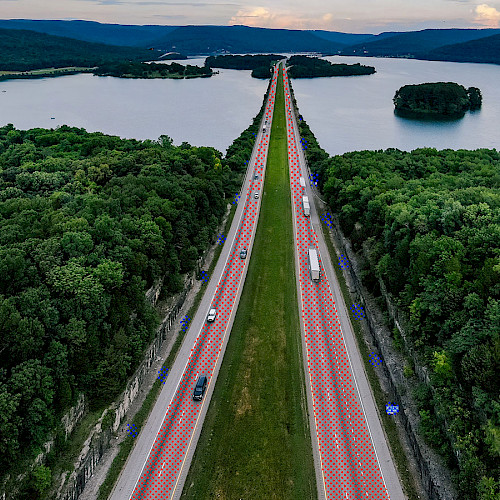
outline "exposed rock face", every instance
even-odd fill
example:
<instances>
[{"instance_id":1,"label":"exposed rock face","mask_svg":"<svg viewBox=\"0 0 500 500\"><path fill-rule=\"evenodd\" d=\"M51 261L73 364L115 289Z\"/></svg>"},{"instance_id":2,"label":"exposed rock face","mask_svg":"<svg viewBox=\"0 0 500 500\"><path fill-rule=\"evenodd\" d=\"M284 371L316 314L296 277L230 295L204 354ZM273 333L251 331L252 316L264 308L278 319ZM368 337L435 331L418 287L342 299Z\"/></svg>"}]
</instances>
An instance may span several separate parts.
<instances>
[{"instance_id":1,"label":"exposed rock face","mask_svg":"<svg viewBox=\"0 0 500 500\"><path fill-rule=\"evenodd\" d=\"M366 341L378 351L381 362L376 368L383 390L388 393L391 401L399 406L398 418L401 423L400 429L404 435L406 441L405 445L413 454L413 464L418 471L421 486L430 500L455 500L458 496L449 471L444 465L443 461L433 450L428 447L418 433L418 411L411 397L412 391L411 383L403 373L404 356L394 349L391 333L384 323L382 312L374 299L362 284L360 279L361 273L360 258L368 260L367 249L363 247L363 255L359 255L354 252L348 239L343 234L336 219L330 232L338 253L347 256L350 266L343 271L350 293L364 308L367 328L363 328ZM398 329L403 339L406 339L405 320L385 288L383 283L379 282L389 315ZM429 382L427 369L419 363L417 358L409 347L406 353L413 359L415 375L422 382Z\"/></svg>"},{"instance_id":2,"label":"exposed rock face","mask_svg":"<svg viewBox=\"0 0 500 500\"><path fill-rule=\"evenodd\" d=\"M104 411L96 425L92 430L82 449L79 457L74 465L74 471L69 475L61 477L56 498L60 500L76 500L82 492L88 479L92 476L97 465L108 448L111 440L119 427L125 415L139 393L141 385L156 357L158 351L166 338L168 332L172 327L179 311L192 284L190 279L185 290L178 296L175 304L158 329L154 340L149 347L142 362L128 382L126 388L118 399Z\"/></svg>"},{"instance_id":3,"label":"exposed rock face","mask_svg":"<svg viewBox=\"0 0 500 500\"><path fill-rule=\"evenodd\" d=\"M84 395L80 394L79 398L75 406L70 409L63 417L61 420L64 427L66 440L73 431L75 427L80 420L84 414L86 409L86 401Z\"/></svg>"}]
</instances>

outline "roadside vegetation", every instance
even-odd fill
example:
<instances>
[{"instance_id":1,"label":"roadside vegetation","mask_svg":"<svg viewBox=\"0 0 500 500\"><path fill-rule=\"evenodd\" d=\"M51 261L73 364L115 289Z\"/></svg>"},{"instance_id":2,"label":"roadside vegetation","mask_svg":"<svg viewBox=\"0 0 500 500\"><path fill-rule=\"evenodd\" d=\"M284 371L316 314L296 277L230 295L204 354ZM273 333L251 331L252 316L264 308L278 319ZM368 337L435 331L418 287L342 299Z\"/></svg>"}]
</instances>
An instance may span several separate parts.
<instances>
[{"instance_id":1,"label":"roadside vegetation","mask_svg":"<svg viewBox=\"0 0 500 500\"><path fill-rule=\"evenodd\" d=\"M317 498L315 476L308 419L294 268L293 232L291 213L283 87L278 84L260 216L247 276L221 368L192 464L184 488L182 498L189 499L211 498L281 498L301 500Z\"/></svg>"},{"instance_id":2,"label":"roadside vegetation","mask_svg":"<svg viewBox=\"0 0 500 500\"><path fill-rule=\"evenodd\" d=\"M467 89L461 85L451 82L439 82L437 83L426 83L414 85L406 85L397 90L393 99L395 110L398 115L406 117L425 118L459 118L464 116L465 112L469 110L474 111L480 109L482 102L482 96L480 90L474 86Z\"/></svg>"},{"instance_id":3,"label":"roadside vegetation","mask_svg":"<svg viewBox=\"0 0 500 500\"><path fill-rule=\"evenodd\" d=\"M324 59L300 55L293 55L287 60L288 74L290 78L308 78L323 77L344 76L367 75L375 73L375 67L362 65L358 63L354 64L334 64Z\"/></svg>"},{"instance_id":4,"label":"roadside vegetation","mask_svg":"<svg viewBox=\"0 0 500 500\"><path fill-rule=\"evenodd\" d=\"M430 384L419 384L414 395L420 411L420 431L428 443L441 454L452 471L461 499L494 500L500 496L500 390L498 374L500 369L500 154L494 150L465 151L421 149L409 153L396 150L355 152L331 157L320 148L306 124L301 121L301 135L308 141L306 153L311 169L318 174L319 187L332 211L339 216L341 227L357 252L364 243L370 247L369 267L364 278L372 289L377 289L377 281L380 277L408 321L407 339L418 354L417 362L429 368ZM404 339L395 334L395 343L405 350ZM406 371L409 377L412 371L410 366Z\"/></svg>"}]
</instances>

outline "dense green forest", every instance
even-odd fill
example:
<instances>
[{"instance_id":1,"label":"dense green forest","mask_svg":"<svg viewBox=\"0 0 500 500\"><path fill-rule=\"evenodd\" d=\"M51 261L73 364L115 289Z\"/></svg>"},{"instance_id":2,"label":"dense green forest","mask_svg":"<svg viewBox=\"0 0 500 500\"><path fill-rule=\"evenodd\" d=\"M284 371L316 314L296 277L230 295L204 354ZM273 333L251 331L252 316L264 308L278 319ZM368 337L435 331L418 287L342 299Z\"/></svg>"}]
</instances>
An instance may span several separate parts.
<instances>
[{"instance_id":1,"label":"dense green forest","mask_svg":"<svg viewBox=\"0 0 500 500\"><path fill-rule=\"evenodd\" d=\"M231 55L211 56L206 58L205 62L205 66L211 68L241 69L242 70L251 70L265 66L269 68L272 63L287 57L282 55L272 54L264 54L252 55L246 54L248 55Z\"/></svg>"},{"instance_id":2,"label":"dense green forest","mask_svg":"<svg viewBox=\"0 0 500 500\"><path fill-rule=\"evenodd\" d=\"M228 203L239 189L264 109L264 104L253 122L228 149L225 156L213 148L190 146L187 142L175 147L166 135L155 141L127 140L65 126L55 129L17 130L11 125L0 128L0 465L2 475L21 472L23 464L38 453L49 433L57 429L56 446L64 441L64 432L58 429L56 422L81 391L86 394L92 408L103 408L123 389L127 378L137 366L157 326L157 316L145 300L145 292L160 276L165 276L162 297L180 291L183 285L183 274L192 271L198 258L215 239L217 229ZM37 478L32 476L18 499L37 499L41 487Z\"/></svg>"},{"instance_id":3,"label":"dense green forest","mask_svg":"<svg viewBox=\"0 0 500 500\"><path fill-rule=\"evenodd\" d=\"M326 60L313 57L298 55L293 55L286 61L289 68L288 73L291 78L310 78L319 77L342 76L367 75L375 73L375 68L370 66L365 66L358 63L350 65L348 64L333 64Z\"/></svg>"},{"instance_id":4,"label":"dense green forest","mask_svg":"<svg viewBox=\"0 0 500 500\"><path fill-rule=\"evenodd\" d=\"M377 296L380 277L409 321L408 340L430 373L430 385L421 384L409 371L415 386L414 396L420 411L420 431L428 443L441 453L453 472L461 500L495 500L500 498L500 344L500 153L495 150L465 151L423 149L407 152L396 150L354 152L332 157L322 150L304 120L300 124L301 135L307 142L306 154L311 170L319 174L319 187L357 252L364 246L369 253L368 268L363 270L363 280ZM394 328L394 344L404 349L404 342Z\"/></svg>"},{"instance_id":5,"label":"dense green forest","mask_svg":"<svg viewBox=\"0 0 500 500\"><path fill-rule=\"evenodd\" d=\"M32 31L8 29L0 29L0 71L25 71L55 67L67 67L71 66L86 67L94 67L108 62L125 61L144 61L157 59L162 53L142 48L122 47L79 41L74 39L49 35Z\"/></svg>"},{"instance_id":6,"label":"dense green forest","mask_svg":"<svg viewBox=\"0 0 500 500\"><path fill-rule=\"evenodd\" d=\"M268 79L272 76L272 72L273 72L272 66L261 66L256 68L251 71L251 77L261 79Z\"/></svg>"},{"instance_id":7,"label":"dense green forest","mask_svg":"<svg viewBox=\"0 0 500 500\"><path fill-rule=\"evenodd\" d=\"M455 118L464 116L466 110L476 110L480 108L482 103L482 96L480 90L474 86L467 89L461 85L451 82L438 82L436 83L426 83L415 85L406 85L397 90L393 99L396 112L402 116L415 117L434 117Z\"/></svg>"},{"instance_id":8,"label":"dense green forest","mask_svg":"<svg viewBox=\"0 0 500 500\"><path fill-rule=\"evenodd\" d=\"M205 77L209 77L213 75L213 71L208 67L201 67L189 65L183 65L175 62L167 64L132 62L117 62L102 65L94 70L94 74L100 76L109 76L125 78L143 78L147 79L156 78L182 78Z\"/></svg>"}]
</instances>

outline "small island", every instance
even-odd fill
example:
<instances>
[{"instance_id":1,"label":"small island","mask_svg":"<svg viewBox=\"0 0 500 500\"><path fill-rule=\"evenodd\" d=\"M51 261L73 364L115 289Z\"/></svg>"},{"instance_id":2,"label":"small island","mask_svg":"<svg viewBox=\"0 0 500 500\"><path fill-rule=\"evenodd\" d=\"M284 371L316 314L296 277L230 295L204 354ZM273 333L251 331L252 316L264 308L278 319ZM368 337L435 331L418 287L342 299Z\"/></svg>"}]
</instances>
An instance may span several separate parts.
<instances>
[{"instance_id":1,"label":"small island","mask_svg":"<svg viewBox=\"0 0 500 500\"><path fill-rule=\"evenodd\" d=\"M403 117L416 118L424 118L451 119L463 117L466 111L480 109L482 102L482 97L480 89L473 87L467 89L463 86L452 82L438 82L436 83L427 83L415 85L406 85L397 90L393 99L395 107L395 113Z\"/></svg>"},{"instance_id":2,"label":"small island","mask_svg":"<svg viewBox=\"0 0 500 500\"><path fill-rule=\"evenodd\" d=\"M245 55L233 55L211 56L206 58L205 62L205 66L211 68L219 68L243 70L252 70L251 76L255 78L264 79L269 79L271 75L271 67L274 62L287 58L286 56L274 54L262 54L252 55L249 54Z\"/></svg>"},{"instance_id":3,"label":"small island","mask_svg":"<svg viewBox=\"0 0 500 500\"><path fill-rule=\"evenodd\" d=\"M288 59L287 64L289 67L288 74L290 78L309 78L322 77L345 76L369 75L376 72L374 67L370 66L365 66L358 63L354 64L334 64L324 59L313 57L298 55L294 55Z\"/></svg>"},{"instance_id":4,"label":"small island","mask_svg":"<svg viewBox=\"0 0 500 500\"><path fill-rule=\"evenodd\" d=\"M146 79L163 78L178 79L202 77L211 77L214 73L211 68L179 64L174 62L170 64L147 63L137 62L120 62L104 64L93 70L94 75L101 76L110 76L122 78L137 78Z\"/></svg>"}]
</instances>

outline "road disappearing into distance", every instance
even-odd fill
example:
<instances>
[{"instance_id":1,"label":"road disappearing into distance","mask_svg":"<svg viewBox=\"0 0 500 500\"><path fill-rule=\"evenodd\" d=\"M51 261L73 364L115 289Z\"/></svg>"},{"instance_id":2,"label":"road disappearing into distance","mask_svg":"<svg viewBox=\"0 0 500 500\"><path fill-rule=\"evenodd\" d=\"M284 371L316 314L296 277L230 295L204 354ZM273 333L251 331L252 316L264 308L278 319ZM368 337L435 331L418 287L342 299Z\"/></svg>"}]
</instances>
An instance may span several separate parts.
<instances>
[{"instance_id":1,"label":"road disappearing into distance","mask_svg":"<svg viewBox=\"0 0 500 500\"><path fill-rule=\"evenodd\" d=\"M111 500L172 500L180 498L213 392L233 323L250 260L262 198L271 126L278 85L284 85L287 151L295 242L282 242L294 246L298 305L300 317L305 384L304 407L307 399L318 499L327 500L403 500L404 497L354 341L349 317L340 295L327 250L320 231L318 236L319 221L313 202L314 193L310 184L300 180L309 176L300 146L300 139L284 62L275 65L264 114L244 182L240 200L224 247L206 291L156 403L134 446L111 495ZM309 248L316 249L319 257L320 278L312 281L309 266ZM202 401L193 401L193 389L200 375L207 376L208 386ZM302 195L309 196L311 211L304 214ZM210 308L218 310L214 322L206 322L206 316ZM247 258L240 258L240 251L247 248ZM249 497L242 500L268 500ZM315 476L311 465L309 477Z\"/></svg>"},{"instance_id":2,"label":"road disappearing into distance","mask_svg":"<svg viewBox=\"0 0 500 500\"><path fill-rule=\"evenodd\" d=\"M263 132L261 125L243 187L245 194L240 201L225 246L203 299L161 393L115 486L110 498L114 500L163 500L179 498L190 462L200 431L229 335L251 252L260 206L261 196L256 197L256 193L261 193L266 163L269 134ZM278 72L276 67L271 83L263 119L270 123L272 119ZM203 401L193 401L192 396L194 386L200 374L208 377L208 387ZM217 316L214 322L206 323L206 315L210 307L217 308ZM241 259L239 253L245 246L248 250L248 258Z\"/></svg>"},{"instance_id":3,"label":"road disappearing into distance","mask_svg":"<svg viewBox=\"0 0 500 500\"><path fill-rule=\"evenodd\" d=\"M313 442L317 451L316 458L320 471L317 471L319 496L326 499L387 500L389 495L360 396L343 333L351 327L347 314L341 322L327 275L335 279L334 272L327 273L325 267L329 257L325 244L321 245L313 224L313 218L317 221L316 211L306 212L302 202L305 194L310 200L314 197L309 182L300 181L310 178L300 146L300 139L287 74L284 67L283 81L284 85L287 121L288 156L296 241L297 272L301 314L304 333L308 378L310 385L313 422L311 426ZM382 443L384 458L388 458L394 500L402 500L404 496L386 444L377 414L372 411ZM310 248L318 250L320 265L320 279L313 281L309 260ZM371 396L369 389L366 396Z\"/></svg>"}]
</instances>

